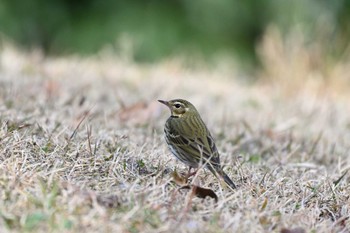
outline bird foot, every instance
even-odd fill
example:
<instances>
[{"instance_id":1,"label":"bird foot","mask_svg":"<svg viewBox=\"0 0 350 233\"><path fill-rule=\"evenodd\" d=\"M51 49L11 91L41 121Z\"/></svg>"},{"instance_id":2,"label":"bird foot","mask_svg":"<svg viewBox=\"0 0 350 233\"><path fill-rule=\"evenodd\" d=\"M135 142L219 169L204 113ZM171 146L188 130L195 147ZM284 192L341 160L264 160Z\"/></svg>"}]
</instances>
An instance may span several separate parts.
<instances>
[{"instance_id":1,"label":"bird foot","mask_svg":"<svg viewBox=\"0 0 350 233\"><path fill-rule=\"evenodd\" d=\"M192 172L191 171L192 167L190 167L186 176L185 177L185 178L187 182L189 178L195 175L196 175L197 171L198 170L196 170Z\"/></svg>"}]
</instances>

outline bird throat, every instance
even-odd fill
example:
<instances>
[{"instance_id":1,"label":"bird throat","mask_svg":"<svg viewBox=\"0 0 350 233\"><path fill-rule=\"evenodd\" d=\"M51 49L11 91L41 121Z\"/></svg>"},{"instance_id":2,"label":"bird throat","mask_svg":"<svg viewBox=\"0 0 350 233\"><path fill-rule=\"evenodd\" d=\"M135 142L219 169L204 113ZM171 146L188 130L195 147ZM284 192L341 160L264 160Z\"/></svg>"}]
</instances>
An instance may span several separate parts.
<instances>
[{"instance_id":1,"label":"bird throat","mask_svg":"<svg viewBox=\"0 0 350 233\"><path fill-rule=\"evenodd\" d=\"M185 112L178 112L172 111L171 113L171 117L174 118L179 118L183 117L183 116Z\"/></svg>"}]
</instances>

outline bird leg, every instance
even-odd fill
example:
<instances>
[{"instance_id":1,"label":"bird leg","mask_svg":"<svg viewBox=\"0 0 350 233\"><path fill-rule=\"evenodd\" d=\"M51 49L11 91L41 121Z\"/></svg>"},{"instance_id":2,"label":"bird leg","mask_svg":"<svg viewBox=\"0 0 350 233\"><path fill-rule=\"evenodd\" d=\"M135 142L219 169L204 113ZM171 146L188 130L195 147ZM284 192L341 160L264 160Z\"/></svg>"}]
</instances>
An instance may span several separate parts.
<instances>
[{"instance_id":1,"label":"bird leg","mask_svg":"<svg viewBox=\"0 0 350 233\"><path fill-rule=\"evenodd\" d=\"M191 172L192 167L190 166L187 174L185 178L186 182L187 182L189 178L197 173L197 170L196 170L193 172Z\"/></svg>"}]
</instances>

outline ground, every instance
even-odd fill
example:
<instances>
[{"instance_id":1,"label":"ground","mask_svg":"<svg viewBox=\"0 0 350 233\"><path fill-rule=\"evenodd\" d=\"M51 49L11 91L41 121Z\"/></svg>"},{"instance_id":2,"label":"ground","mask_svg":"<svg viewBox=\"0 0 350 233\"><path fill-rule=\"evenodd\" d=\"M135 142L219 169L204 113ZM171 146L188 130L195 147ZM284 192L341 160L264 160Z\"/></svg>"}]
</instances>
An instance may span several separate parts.
<instances>
[{"instance_id":1,"label":"ground","mask_svg":"<svg viewBox=\"0 0 350 233\"><path fill-rule=\"evenodd\" d=\"M125 59L102 54L89 58L69 57L48 59L37 52L21 52L10 46L1 49L0 87L0 232L255 232L350 232L349 181L350 117L350 103L341 81L331 82L319 81L313 64L303 64L303 49L299 57L285 62L279 60L277 55L271 55L270 51L279 52L270 47L268 38L261 50L263 58L272 65L264 64L261 72L254 74L261 80L247 84L237 71L228 64L217 67L186 66L186 62L178 58L155 64L136 64ZM174 171L182 175L188 169L172 156L163 137L163 126L170 112L157 99L183 98L192 102L198 109L216 141L225 170L239 187L233 191L229 190L205 169L200 169L198 175L189 183L213 190L219 199L195 197L189 189L183 189L173 180ZM335 76L349 73L340 65L325 73Z\"/></svg>"}]
</instances>

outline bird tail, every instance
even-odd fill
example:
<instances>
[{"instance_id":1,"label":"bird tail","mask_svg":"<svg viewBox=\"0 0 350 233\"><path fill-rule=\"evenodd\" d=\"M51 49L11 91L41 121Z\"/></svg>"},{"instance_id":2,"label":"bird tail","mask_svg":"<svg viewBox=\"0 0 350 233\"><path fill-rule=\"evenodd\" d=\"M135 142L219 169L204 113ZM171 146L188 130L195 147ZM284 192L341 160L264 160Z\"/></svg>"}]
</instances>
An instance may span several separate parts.
<instances>
[{"instance_id":1,"label":"bird tail","mask_svg":"<svg viewBox=\"0 0 350 233\"><path fill-rule=\"evenodd\" d=\"M223 168L217 168L219 167L214 168L214 167L209 165L208 167L211 172L220 179L223 179L228 186L232 189L236 189L238 187L235 184L229 177L222 169Z\"/></svg>"},{"instance_id":2,"label":"bird tail","mask_svg":"<svg viewBox=\"0 0 350 233\"><path fill-rule=\"evenodd\" d=\"M237 188L235 184L234 183L225 172L222 172L222 177L227 185L233 189L236 189Z\"/></svg>"}]
</instances>

